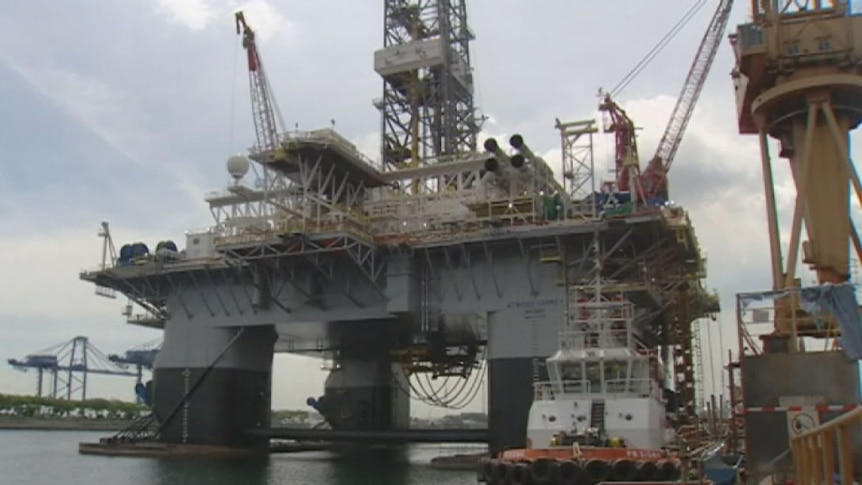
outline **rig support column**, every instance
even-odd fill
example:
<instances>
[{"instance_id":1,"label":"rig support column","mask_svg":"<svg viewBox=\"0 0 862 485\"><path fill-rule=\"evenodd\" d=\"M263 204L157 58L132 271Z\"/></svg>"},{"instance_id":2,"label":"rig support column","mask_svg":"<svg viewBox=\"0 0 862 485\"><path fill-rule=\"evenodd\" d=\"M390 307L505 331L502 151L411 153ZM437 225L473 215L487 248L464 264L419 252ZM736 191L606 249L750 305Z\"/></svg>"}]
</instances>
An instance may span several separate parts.
<instances>
[{"instance_id":1,"label":"rig support column","mask_svg":"<svg viewBox=\"0 0 862 485\"><path fill-rule=\"evenodd\" d=\"M324 395L317 403L319 410L327 419L333 429L382 431L409 428L410 417L409 394L409 386L399 367L391 362L386 354L377 359L341 358L325 380Z\"/></svg>"},{"instance_id":2,"label":"rig support column","mask_svg":"<svg viewBox=\"0 0 862 485\"><path fill-rule=\"evenodd\" d=\"M509 448L522 448L526 446L528 417L534 396L534 383L548 380L545 359L553 352L549 346L556 344L556 335L562 313L562 307L549 309L548 316L539 320L525 321L522 314L505 312L495 312L488 315L488 326L490 351L487 366L487 398L489 441L489 451L494 454Z\"/></svg>"},{"instance_id":3,"label":"rig support column","mask_svg":"<svg viewBox=\"0 0 862 485\"><path fill-rule=\"evenodd\" d=\"M270 424L271 396L271 375L273 352L277 334L272 326L236 328L217 328L195 325L188 321L169 321L165 328L164 342L155 362L153 374L153 408L161 427L160 440L165 443L205 445L264 450L268 448L268 438L252 437L246 432L251 429L268 428Z\"/></svg>"}]
</instances>

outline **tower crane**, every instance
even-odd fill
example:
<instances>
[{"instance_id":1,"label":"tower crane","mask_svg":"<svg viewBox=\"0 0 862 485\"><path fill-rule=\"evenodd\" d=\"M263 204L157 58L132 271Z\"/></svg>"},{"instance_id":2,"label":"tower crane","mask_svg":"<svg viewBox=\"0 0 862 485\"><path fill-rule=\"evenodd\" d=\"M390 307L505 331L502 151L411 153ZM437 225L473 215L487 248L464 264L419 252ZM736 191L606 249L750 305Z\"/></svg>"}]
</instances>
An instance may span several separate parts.
<instances>
[{"instance_id":1,"label":"tower crane","mask_svg":"<svg viewBox=\"0 0 862 485\"><path fill-rule=\"evenodd\" d=\"M644 170L640 171L635 133L635 125L625 112L611 98L611 94L604 94L599 110L609 113L611 123L605 129L615 133L615 144L617 184L619 191L632 191L632 201L636 204L658 198L667 200L668 196L667 185L667 175L683 137L716 55L732 9L733 0L720 0L700 43L681 90L670 118L655 153L648 163Z\"/></svg>"}]
</instances>

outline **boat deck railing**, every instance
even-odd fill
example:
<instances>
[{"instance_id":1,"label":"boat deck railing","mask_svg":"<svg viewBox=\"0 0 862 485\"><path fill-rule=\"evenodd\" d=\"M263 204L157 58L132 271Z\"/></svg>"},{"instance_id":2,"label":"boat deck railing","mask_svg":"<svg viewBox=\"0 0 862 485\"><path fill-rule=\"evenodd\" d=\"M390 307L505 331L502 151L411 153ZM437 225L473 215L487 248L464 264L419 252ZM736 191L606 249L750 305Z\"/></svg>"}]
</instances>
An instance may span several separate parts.
<instances>
[{"instance_id":1,"label":"boat deck railing","mask_svg":"<svg viewBox=\"0 0 862 485\"><path fill-rule=\"evenodd\" d=\"M792 438L791 443L792 458L797 485L832 483L844 485L851 485L855 483L854 448L854 441L862 423L862 408L858 408L839 417Z\"/></svg>"},{"instance_id":2,"label":"boat deck railing","mask_svg":"<svg viewBox=\"0 0 862 485\"><path fill-rule=\"evenodd\" d=\"M564 398L573 398L582 397L587 398L606 397L648 397L656 392L658 388L655 382L648 378L635 378L631 379L610 379L605 381L603 387L601 382L592 382L588 380L571 380L536 382L534 386L534 401L546 401Z\"/></svg>"}]
</instances>

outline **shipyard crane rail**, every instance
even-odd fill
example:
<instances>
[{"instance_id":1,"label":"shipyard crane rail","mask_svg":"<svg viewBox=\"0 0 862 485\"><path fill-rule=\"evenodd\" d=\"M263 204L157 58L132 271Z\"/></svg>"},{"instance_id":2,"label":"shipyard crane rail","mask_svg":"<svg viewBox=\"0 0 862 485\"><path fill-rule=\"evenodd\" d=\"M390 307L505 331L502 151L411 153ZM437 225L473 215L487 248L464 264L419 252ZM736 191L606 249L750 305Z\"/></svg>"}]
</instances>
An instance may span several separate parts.
<instances>
[{"instance_id":1,"label":"shipyard crane rail","mask_svg":"<svg viewBox=\"0 0 862 485\"><path fill-rule=\"evenodd\" d=\"M88 375L93 374L125 376L136 376L137 374L128 370L127 366L112 362L110 358L92 344L86 336L78 336L69 340L28 355L21 359L8 359L8 364L18 370L25 372L30 369L36 369L38 373L37 388L37 396L41 397L43 393L43 379L46 372L51 378L49 398L62 399L72 400L74 394L80 391L80 400L86 400L87 394Z\"/></svg>"}]
</instances>

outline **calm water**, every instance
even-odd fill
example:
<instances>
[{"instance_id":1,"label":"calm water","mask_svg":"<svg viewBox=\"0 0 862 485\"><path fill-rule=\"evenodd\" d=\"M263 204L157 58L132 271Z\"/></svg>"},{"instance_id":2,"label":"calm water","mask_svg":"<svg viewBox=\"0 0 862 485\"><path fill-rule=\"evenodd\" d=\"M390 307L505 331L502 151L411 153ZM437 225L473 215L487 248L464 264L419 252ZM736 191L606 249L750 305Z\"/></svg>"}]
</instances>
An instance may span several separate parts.
<instances>
[{"instance_id":1,"label":"calm water","mask_svg":"<svg viewBox=\"0 0 862 485\"><path fill-rule=\"evenodd\" d=\"M402 451L384 450L366 451L354 456L338 458L333 454L321 452L296 455L273 455L267 459L218 461L201 459L159 459L84 456L77 454L77 442L94 441L107 433L38 431L0 431L0 485L218 485L222 484L255 485L470 485L476 484L474 472L433 470L426 463L435 456L459 451L436 446L418 446Z\"/></svg>"}]
</instances>

